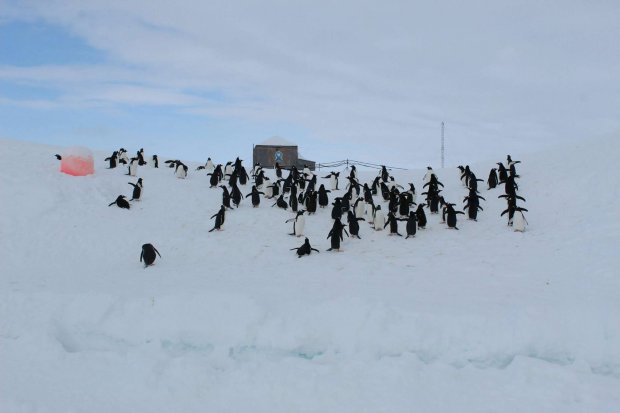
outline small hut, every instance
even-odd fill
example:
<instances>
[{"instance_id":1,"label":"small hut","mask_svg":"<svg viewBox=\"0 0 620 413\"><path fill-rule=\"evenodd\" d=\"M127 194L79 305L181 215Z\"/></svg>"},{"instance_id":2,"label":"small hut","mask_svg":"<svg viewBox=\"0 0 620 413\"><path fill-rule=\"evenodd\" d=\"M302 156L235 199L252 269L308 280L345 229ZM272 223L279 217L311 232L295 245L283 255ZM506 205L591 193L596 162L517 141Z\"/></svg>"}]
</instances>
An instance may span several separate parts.
<instances>
[{"instance_id":1,"label":"small hut","mask_svg":"<svg viewBox=\"0 0 620 413\"><path fill-rule=\"evenodd\" d=\"M274 168L277 161L282 168L290 168L295 165L300 170L306 165L310 170L315 170L315 162L300 158L297 145L281 137L273 137L253 147L253 164L259 163L264 168Z\"/></svg>"}]
</instances>

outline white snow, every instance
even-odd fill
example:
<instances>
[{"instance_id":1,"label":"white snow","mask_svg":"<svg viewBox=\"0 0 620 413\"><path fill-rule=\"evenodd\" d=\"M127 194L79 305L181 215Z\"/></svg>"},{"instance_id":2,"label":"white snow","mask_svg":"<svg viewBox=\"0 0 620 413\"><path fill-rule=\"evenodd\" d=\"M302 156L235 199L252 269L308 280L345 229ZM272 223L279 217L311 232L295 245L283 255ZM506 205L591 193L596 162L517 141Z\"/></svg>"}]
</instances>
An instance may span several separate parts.
<instances>
[{"instance_id":1,"label":"white snow","mask_svg":"<svg viewBox=\"0 0 620 413\"><path fill-rule=\"evenodd\" d=\"M501 188L489 191L480 183L483 209L474 223L459 216L459 231L445 229L438 216L427 213L428 226L407 241L361 223L360 240L345 238L342 252L327 252L330 210L306 217L304 233L321 252L299 259L291 249L302 244L303 238L290 237L292 213L270 207L275 198L253 209L249 198L227 215L224 230L208 233L221 201L221 189L209 189L208 176L190 163L188 179L178 180L170 168L139 168L147 192L129 211L107 206L120 194L131 195L126 168L106 169L105 153L96 153L96 174L82 178L58 173L57 148L1 139L0 146L0 411L5 412L489 412L620 412L620 273L617 256L620 243L619 199L620 183L616 170L620 141L611 139L534 154L515 154L529 224L524 234L507 229ZM437 170L447 200L461 206L465 191L456 168ZM140 246L151 242L161 253L154 266L144 269L139 261ZM414 182L421 193L425 169L395 173L398 183ZM485 181L490 168L506 156L499 153L497 159L470 166ZM376 173L360 171L362 182L369 182Z\"/></svg>"},{"instance_id":2,"label":"white snow","mask_svg":"<svg viewBox=\"0 0 620 413\"><path fill-rule=\"evenodd\" d=\"M298 145L284 138L278 136L274 136L270 138L258 144L258 145L273 146L284 146L282 147L291 146L296 146Z\"/></svg>"}]
</instances>

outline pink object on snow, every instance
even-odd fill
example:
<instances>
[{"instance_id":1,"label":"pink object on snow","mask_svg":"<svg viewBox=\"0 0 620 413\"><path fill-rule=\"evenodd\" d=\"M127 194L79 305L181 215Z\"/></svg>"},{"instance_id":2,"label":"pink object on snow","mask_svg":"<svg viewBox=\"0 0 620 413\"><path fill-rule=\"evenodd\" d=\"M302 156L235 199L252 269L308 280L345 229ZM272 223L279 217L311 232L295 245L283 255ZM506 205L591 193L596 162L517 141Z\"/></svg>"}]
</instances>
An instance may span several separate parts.
<instances>
[{"instance_id":1,"label":"pink object on snow","mask_svg":"<svg viewBox=\"0 0 620 413\"><path fill-rule=\"evenodd\" d=\"M60 171L73 176L83 176L91 174L94 174L94 165L93 154L88 148L80 147L72 147L65 150L62 155Z\"/></svg>"}]
</instances>

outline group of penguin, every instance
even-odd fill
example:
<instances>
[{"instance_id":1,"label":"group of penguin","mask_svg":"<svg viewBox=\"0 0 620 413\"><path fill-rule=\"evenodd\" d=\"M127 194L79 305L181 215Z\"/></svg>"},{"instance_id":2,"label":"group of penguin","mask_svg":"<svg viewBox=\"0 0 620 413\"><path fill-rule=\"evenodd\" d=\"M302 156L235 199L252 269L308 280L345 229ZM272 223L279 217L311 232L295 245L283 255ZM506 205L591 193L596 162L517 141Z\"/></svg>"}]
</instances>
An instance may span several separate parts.
<instances>
[{"instance_id":1,"label":"group of penguin","mask_svg":"<svg viewBox=\"0 0 620 413\"><path fill-rule=\"evenodd\" d=\"M389 227L389 235L402 236L398 228L398 221L406 222L406 239L415 236L418 228L424 229L428 223L424 208L428 208L431 214L438 214L441 209L442 220L449 228L458 230L457 215L466 213L455 209L457 204L446 202L441 194L443 186L430 165L423 179L425 203L416 204L417 193L413 183L409 183L407 189L397 184L384 165L372 183L360 183L356 168L353 164L348 175L344 194L333 199L331 212L332 226L327 236L330 241L330 247L327 251L340 251L344 235L361 239L359 222L368 220L372 228L378 231ZM329 179L330 189L326 189L324 184L317 186L317 175L306 166L301 171L294 166L287 170L276 163L275 170L276 178L272 182L258 162L248 174L240 159L217 165L209 158L204 166L198 166L197 171L207 171L211 188L222 188L222 203L218 211L209 218L215 219L214 226L208 232L221 231L226 218L226 211L238 207L244 198L250 198L253 208L260 207L261 197L276 201L270 206L294 212L296 217L284 221L293 225L291 235L299 237L304 234L306 214L311 215L330 205L328 194L340 190L339 185L340 172L333 171L321 178ZM523 214L526 209L517 205L517 200L526 201L518 193L516 162L508 155L507 160L508 170L501 162L489 173L488 190L504 184L506 194L498 196L507 200L508 207L501 215L508 214L508 225L519 231L523 231L527 222ZM479 210L483 210L479 200L486 200L478 192L478 182L482 182L468 167L459 166L461 182L469 190L463 201L469 219L476 221ZM121 148L106 159L111 170L121 164L128 166L127 176L136 176L138 166L147 165L143 149L137 151L136 156L129 158L125 149ZM120 195L109 206L115 205L129 210L131 201L140 201L144 183L140 177L136 183L128 182L133 187L132 198L128 201L125 195ZM150 244L143 244L140 261L144 261L146 267L153 264L159 252ZM176 177L182 179L187 178L188 168L181 160L166 160L166 164L173 169ZM305 237L305 243L293 249L299 257L319 251L310 245L309 239ZM376 205L373 196L379 196L387 203L387 216L380 205ZM253 182L251 192L243 196L239 185L245 186L252 178ZM152 155L151 166L158 168L158 155ZM342 217L346 214L347 225L342 222ZM285 170L289 174L283 177Z\"/></svg>"}]
</instances>

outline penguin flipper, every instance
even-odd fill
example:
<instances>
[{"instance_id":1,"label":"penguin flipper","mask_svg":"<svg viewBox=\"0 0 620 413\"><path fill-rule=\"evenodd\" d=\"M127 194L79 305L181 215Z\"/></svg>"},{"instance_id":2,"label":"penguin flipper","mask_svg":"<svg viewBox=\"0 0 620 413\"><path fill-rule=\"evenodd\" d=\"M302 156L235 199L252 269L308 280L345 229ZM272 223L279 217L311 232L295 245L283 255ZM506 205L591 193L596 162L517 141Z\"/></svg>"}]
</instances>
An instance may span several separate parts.
<instances>
[{"instance_id":1,"label":"penguin flipper","mask_svg":"<svg viewBox=\"0 0 620 413\"><path fill-rule=\"evenodd\" d=\"M144 261L143 260L143 251L141 251L140 258L140 262Z\"/></svg>"},{"instance_id":2,"label":"penguin flipper","mask_svg":"<svg viewBox=\"0 0 620 413\"><path fill-rule=\"evenodd\" d=\"M159 256L161 259L161 256L159 252L156 248L153 247L153 248L155 251Z\"/></svg>"}]
</instances>

